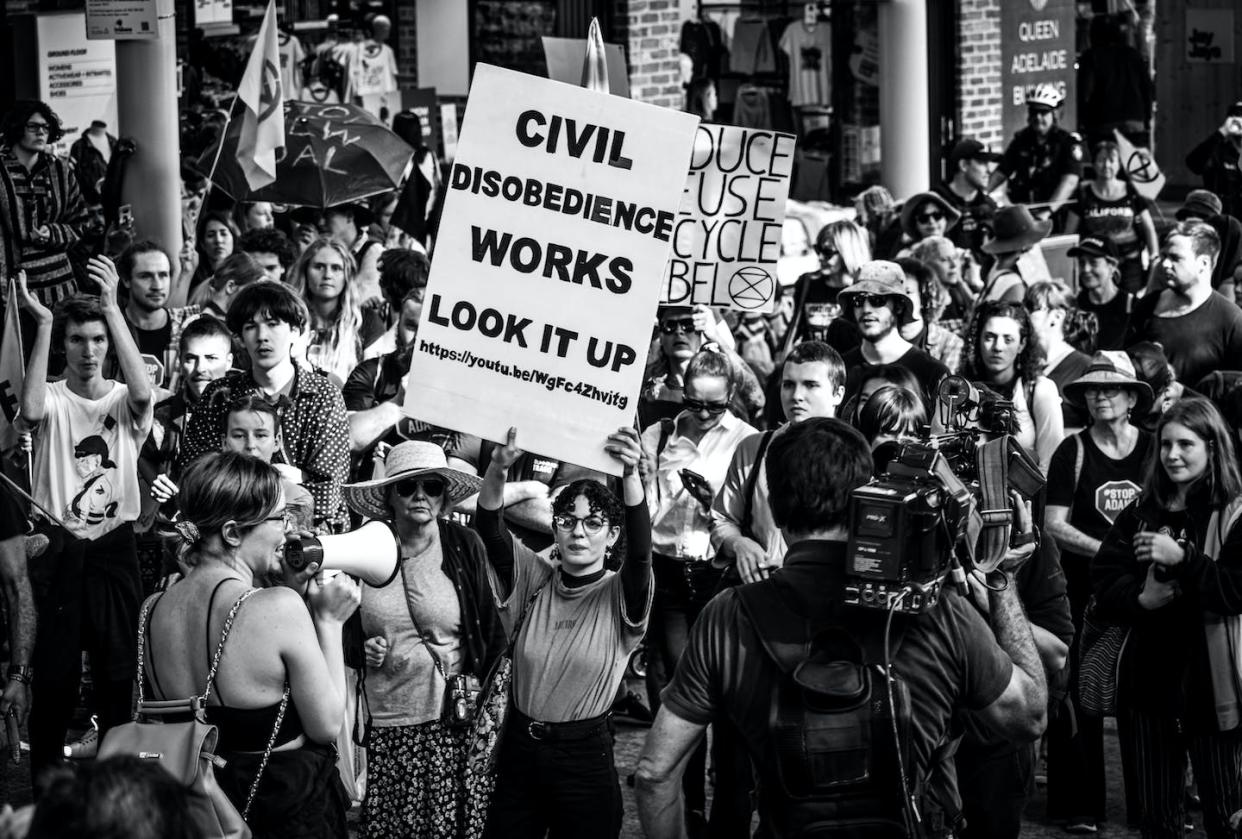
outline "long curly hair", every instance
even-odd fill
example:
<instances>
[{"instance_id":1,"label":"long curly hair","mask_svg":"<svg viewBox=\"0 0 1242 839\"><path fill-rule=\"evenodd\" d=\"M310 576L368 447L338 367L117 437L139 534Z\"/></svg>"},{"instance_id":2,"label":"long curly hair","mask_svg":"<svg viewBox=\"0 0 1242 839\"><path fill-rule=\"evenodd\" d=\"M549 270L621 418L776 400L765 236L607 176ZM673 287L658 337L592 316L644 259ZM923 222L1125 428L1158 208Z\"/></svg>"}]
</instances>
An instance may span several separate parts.
<instances>
[{"instance_id":1,"label":"long curly hair","mask_svg":"<svg viewBox=\"0 0 1242 839\"><path fill-rule=\"evenodd\" d=\"M1009 318L1017 322L1024 347L1015 360L1016 371L1025 383L1032 383L1044 372L1045 360L1033 336L1028 312L1022 303L999 301L985 301L976 308L970 320L966 334L968 357L964 365L965 375L972 381L989 381L989 372L982 362L980 343L983 328L988 320L996 317Z\"/></svg>"},{"instance_id":2,"label":"long curly hair","mask_svg":"<svg viewBox=\"0 0 1242 839\"><path fill-rule=\"evenodd\" d=\"M572 509L578 496L585 496L591 513L597 514L606 519L609 527L616 526L620 528L619 536L612 549L611 559L606 561L606 566L614 570L619 567L625 555L626 542L624 509L620 501L605 485L594 479L583 478L574 481L564 488L553 502L552 509L553 516L565 514L573 515Z\"/></svg>"}]
</instances>

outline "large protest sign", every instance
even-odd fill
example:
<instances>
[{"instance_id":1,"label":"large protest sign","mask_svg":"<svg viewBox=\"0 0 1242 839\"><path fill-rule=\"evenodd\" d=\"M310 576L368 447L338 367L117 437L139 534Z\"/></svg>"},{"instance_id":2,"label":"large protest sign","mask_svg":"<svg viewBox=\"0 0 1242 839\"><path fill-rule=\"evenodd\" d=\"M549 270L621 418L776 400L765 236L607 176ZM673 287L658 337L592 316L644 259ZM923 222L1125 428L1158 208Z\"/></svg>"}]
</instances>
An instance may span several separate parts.
<instances>
[{"instance_id":1,"label":"large protest sign","mask_svg":"<svg viewBox=\"0 0 1242 839\"><path fill-rule=\"evenodd\" d=\"M476 68L448 189L406 389L405 412L427 422L500 441L516 425L523 449L616 474L620 466L602 449L607 434L633 422L644 363L697 122L693 116L480 63Z\"/></svg>"},{"instance_id":2,"label":"large protest sign","mask_svg":"<svg viewBox=\"0 0 1242 839\"><path fill-rule=\"evenodd\" d=\"M700 125L697 131L690 169L673 238L673 246L661 298L663 303L687 305L700 303L749 311L770 311L774 299L786 201L792 172L795 136L771 131L718 125Z\"/></svg>"}]
</instances>

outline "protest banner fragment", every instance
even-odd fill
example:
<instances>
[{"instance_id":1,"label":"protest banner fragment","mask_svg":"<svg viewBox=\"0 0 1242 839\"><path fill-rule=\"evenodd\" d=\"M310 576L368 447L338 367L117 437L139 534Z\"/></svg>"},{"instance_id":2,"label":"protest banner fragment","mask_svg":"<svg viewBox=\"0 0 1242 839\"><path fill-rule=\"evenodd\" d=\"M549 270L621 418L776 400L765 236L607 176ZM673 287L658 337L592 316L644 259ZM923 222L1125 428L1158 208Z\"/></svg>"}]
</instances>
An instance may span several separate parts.
<instances>
[{"instance_id":1,"label":"protest banner fragment","mask_svg":"<svg viewBox=\"0 0 1242 839\"><path fill-rule=\"evenodd\" d=\"M773 306L784 219L794 156L795 136L778 132L719 125L700 125L696 134L694 149L681 207L674 230L674 242L660 302L679 305L702 304L756 312L769 312Z\"/></svg>"},{"instance_id":2,"label":"protest banner fragment","mask_svg":"<svg viewBox=\"0 0 1242 839\"><path fill-rule=\"evenodd\" d=\"M633 422L644 364L697 122L693 116L480 63L476 69L453 165L406 389L405 411L420 420L499 441L516 425L523 449L614 474L620 465L602 449L607 434Z\"/></svg>"}]
</instances>

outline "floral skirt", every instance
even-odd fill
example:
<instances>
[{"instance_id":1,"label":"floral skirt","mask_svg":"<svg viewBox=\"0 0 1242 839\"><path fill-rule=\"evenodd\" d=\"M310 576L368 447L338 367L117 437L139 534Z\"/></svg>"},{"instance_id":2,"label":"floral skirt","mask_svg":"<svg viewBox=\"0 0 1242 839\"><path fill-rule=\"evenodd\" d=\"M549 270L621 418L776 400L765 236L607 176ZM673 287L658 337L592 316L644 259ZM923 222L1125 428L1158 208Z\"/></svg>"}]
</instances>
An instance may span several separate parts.
<instances>
[{"instance_id":1,"label":"floral skirt","mask_svg":"<svg viewBox=\"0 0 1242 839\"><path fill-rule=\"evenodd\" d=\"M362 836L372 839L470 839L481 835L486 813L471 805L466 779L468 729L449 729L438 720L411 726L373 727L367 743L368 781L362 816Z\"/></svg>"}]
</instances>

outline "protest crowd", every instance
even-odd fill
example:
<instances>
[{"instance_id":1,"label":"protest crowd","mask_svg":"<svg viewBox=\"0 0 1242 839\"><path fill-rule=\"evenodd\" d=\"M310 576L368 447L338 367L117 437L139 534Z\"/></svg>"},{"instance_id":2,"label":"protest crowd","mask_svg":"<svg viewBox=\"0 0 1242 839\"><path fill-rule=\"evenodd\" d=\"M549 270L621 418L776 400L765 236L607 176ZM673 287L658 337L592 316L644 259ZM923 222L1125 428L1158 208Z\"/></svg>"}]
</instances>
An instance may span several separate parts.
<instances>
[{"instance_id":1,"label":"protest crowd","mask_svg":"<svg viewBox=\"0 0 1242 839\"><path fill-rule=\"evenodd\" d=\"M1239 835L1242 812L1242 212L1242 100L1201 147L1177 150L1205 180L1178 205L1156 203L1131 184L1115 135L1061 126L1062 92L1042 84L1027 94L1028 126L997 151L967 135L951 145L942 178L900 201L875 183L812 235L819 266L764 291L762 307L655 296L694 262L680 179L697 137L727 147L711 83L691 82L684 113L642 136L549 114L534 92L513 110L512 148L548 158L468 159L469 120L454 165L436 159L409 111L378 135L407 150L388 189L320 203L255 199L251 171L225 186L219 166L244 167L229 125L251 110L183 122L183 242L156 241L103 207L119 152L101 124L60 158L61 119L45 101L20 101L2 117L0 215L5 423L0 538L6 677L0 702L10 752L28 750L35 804L0 814L0 836L619 837L625 784L633 785L647 836L810 837L1017 838L1040 774L1050 822L1073 836L1129 827L1148 839L1183 836L1194 821L1213 839ZM973 567L937 531L961 496L935 495L936 525L905 538L930 513L910 503L880 521L854 515L860 492L889 480L918 495L913 455L960 436L969 428L1003 440L1010 483L990 496L984 454L972 490L983 534ZM857 546L864 534L901 545L873 563L939 564L930 589L903 578L888 594L858 581ZM619 767L613 748L619 713L651 724L637 767ZM466 294L468 268L526 283L495 297ZM664 142L664 192L626 192ZM1106 825L1106 775L1122 774L1126 825ZM482 87L523 83L479 71L466 114L486 114ZM1060 277L1040 245L1055 235L1075 237ZM781 166L783 134L766 133L769 175ZM582 295L533 322L527 315L559 293ZM299 193L278 165L263 194ZM1106 728L1116 727L1121 766L1106 758ZM191 767L179 775L161 768L166 750ZM612 318L641 341L591 325ZM760 222L738 222L737 237L759 236ZM388 35L383 18L374 21L375 55ZM751 210L784 203L762 189ZM556 366L584 354L589 367Z\"/></svg>"}]
</instances>

